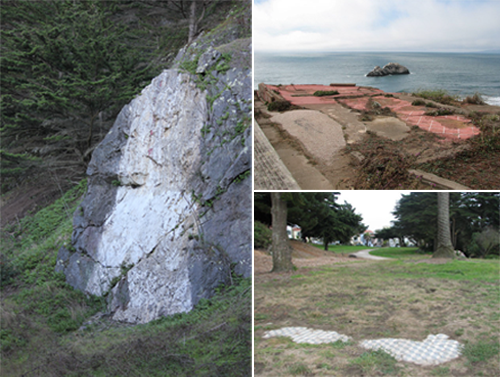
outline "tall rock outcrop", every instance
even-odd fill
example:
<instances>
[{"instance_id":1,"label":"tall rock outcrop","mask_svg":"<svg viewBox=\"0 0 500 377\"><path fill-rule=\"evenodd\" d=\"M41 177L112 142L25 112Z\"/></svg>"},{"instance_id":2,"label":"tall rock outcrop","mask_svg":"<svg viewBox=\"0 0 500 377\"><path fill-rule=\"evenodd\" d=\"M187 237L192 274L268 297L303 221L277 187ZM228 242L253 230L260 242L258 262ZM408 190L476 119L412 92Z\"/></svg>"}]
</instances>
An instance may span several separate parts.
<instances>
[{"instance_id":1,"label":"tall rock outcrop","mask_svg":"<svg viewBox=\"0 0 500 377\"><path fill-rule=\"evenodd\" d=\"M191 310L200 299L210 297L218 284L230 282L234 274L251 276L251 94L251 38L241 39L235 31L222 36L205 36L179 54L176 68L164 71L129 104L123 108L107 136L94 152L88 170L88 191L74 215L74 228L71 250L62 248L58 254L57 270L65 273L67 282L75 288L94 295L106 295L113 319L134 323L144 323L162 316Z\"/></svg>"}]
</instances>

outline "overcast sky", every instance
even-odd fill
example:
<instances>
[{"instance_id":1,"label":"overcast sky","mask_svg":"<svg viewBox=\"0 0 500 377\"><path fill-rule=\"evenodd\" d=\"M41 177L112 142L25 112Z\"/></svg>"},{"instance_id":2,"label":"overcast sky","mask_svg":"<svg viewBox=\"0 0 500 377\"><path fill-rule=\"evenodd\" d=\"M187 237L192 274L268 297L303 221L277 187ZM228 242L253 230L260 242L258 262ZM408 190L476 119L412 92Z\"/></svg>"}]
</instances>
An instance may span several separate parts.
<instances>
[{"instance_id":1,"label":"overcast sky","mask_svg":"<svg viewBox=\"0 0 500 377\"><path fill-rule=\"evenodd\" d=\"M337 201L339 203L343 205L344 201L350 203L355 209L355 213L362 215L364 224L368 226L368 230L376 231L376 230L391 226L391 221L396 219L391 213L394 209L396 204L401 197L402 193L408 194L410 192L392 191L389 190L369 191L349 190L351 191L342 191Z\"/></svg>"},{"instance_id":2,"label":"overcast sky","mask_svg":"<svg viewBox=\"0 0 500 377\"><path fill-rule=\"evenodd\" d=\"M500 0L255 0L253 12L253 42L255 50L272 52L287 51L402 51L427 52L472 52L488 50L500 50Z\"/></svg>"}]
</instances>

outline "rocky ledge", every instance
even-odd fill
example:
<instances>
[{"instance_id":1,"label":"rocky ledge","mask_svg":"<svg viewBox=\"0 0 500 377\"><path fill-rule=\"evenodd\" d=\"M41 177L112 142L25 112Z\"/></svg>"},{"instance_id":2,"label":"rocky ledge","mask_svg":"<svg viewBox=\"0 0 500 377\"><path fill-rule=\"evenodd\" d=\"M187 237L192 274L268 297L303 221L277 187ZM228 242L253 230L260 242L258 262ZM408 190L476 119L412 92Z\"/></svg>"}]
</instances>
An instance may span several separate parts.
<instances>
[{"instance_id":1,"label":"rocky ledge","mask_svg":"<svg viewBox=\"0 0 500 377\"><path fill-rule=\"evenodd\" d=\"M372 71L367 74L368 77L374 77L391 75L410 74L410 71L405 67L397 63L389 63L382 68L378 66L375 67Z\"/></svg>"}]
</instances>

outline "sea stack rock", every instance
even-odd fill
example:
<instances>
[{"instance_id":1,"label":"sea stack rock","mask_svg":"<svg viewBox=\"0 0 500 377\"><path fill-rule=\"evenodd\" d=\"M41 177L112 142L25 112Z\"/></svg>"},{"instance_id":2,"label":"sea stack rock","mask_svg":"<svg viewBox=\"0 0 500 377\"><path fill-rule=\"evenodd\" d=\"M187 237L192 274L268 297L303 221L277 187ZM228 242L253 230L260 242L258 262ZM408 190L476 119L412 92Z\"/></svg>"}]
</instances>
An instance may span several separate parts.
<instances>
[{"instance_id":1,"label":"sea stack rock","mask_svg":"<svg viewBox=\"0 0 500 377\"><path fill-rule=\"evenodd\" d=\"M130 103L123 108L111 130L94 152L88 168L88 191L74 215L74 229L71 248L60 249L56 270L65 272L67 282L75 288L90 294L107 297L109 314L116 320L132 323L145 323L166 315L190 311L201 298L210 298L217 286L231 281L231 274L251 276L251 109L252 101L251 64L251 38L228 41L219 40L212 43L223 43L222 52L232 55L232 61L221 64L222 56L209 47L211 41L203 40L184 50L181 59L198 59L203 62L204 76L177 69L165 70Z\"/></svg>"},{"instance_id":2,"label":"sea stack rock","mask_svg":"<svg viewBox=\"0 0 500 377\"><path fill-rule=\"evenodd\" d=\"M377 66L370 72L366 75L369 77L385 76L389 75L410 74L410 71L405 67L397 63L389 63L382 68L378 66Z\"/></svg>"}]
</instances>

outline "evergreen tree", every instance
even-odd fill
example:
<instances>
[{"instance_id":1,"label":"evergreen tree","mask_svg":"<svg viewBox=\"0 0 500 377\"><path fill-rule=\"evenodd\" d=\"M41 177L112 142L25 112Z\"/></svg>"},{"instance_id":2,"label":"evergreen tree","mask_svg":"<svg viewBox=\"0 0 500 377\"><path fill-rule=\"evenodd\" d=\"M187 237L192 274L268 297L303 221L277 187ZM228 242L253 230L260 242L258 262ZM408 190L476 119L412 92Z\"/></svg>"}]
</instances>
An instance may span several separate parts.
<instances>
[{"instance_id":1,"label":"evergreen tree","mask_svg":"<svg viewBox=\"0 0 500 377\"><path fill-rule=\"evenodd\" d=\"M463 251L468 255L472 253L471 248L475 247L474 238L489 228L498 231L500 219L499 213L500 199L500 194L491 192L475 192L455 193L451 192L449 196L449 224L451 235L451 241L453 248ZM391 229L394 235L398 234L400 238L405 236L415 241L422 250L435 251L437 247L437 227L430 225L438 222L437 193L423 193L415 192L408 195L403 195L393 213L397 219ZM500 254L500 250L492 248L490 252Z\"/></svg>"},{"instance_id":2,"label":"evergreen tree","mask_svg":"<svg viewBox=\"0 0 500 377\"><path fill-rule=\"evenodd\" d=\"M402 235L406 236L412 240L423 250L434 250L434 241L436 234L436 229L428 224L436 224L437 218L437 198L435 193L423 193L413 192L408 195L403 195L397 204L393 213L397 220L394 225Z\"/></svg>"},{"instance_id":3,"label":"evergreen tree","mask_svg":"<svg viewBox=\"0 0 500 377\"><path fill-rule=\"evenodd\" d=\"M301 225L303 237L309 237L322 238L325 250L328 250L328 245L334 241L338 241L342 243L348 243L351 237L364 231L366 228L362 222L362 217L355 213L354 209L349 203L341 204L336 202L338 193L316 192L318 193L300 193L301 201L297 204L290 206L289 213L289 222Z\"/></svg>"},{"instance_id":4,"label":"evergreen tree","mask_svg":"<svg viewBox=\"0 0 500 377\"><path fill-rule=\"evenodd\" d=\"M14 155L19 165L24 155L55 156L65 164L75 163L74 154L79 156L77 163L83 164L89 160L93 145L106 133L119 109L137 93L143 83L152 77L147 66L139 68L139 64L146 56L145 51L130 48L126 43L127 39L125 27L111 21L114 2L104 2L95 0L83 1L67 1L49 0L44 2L22 1L3 1L1 9L2 15L1 101L2 121L1 125L2 149ZM100 131L101 135L96 138L95 131Z\"/></svg>"}]
</instances>

